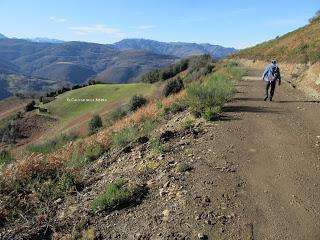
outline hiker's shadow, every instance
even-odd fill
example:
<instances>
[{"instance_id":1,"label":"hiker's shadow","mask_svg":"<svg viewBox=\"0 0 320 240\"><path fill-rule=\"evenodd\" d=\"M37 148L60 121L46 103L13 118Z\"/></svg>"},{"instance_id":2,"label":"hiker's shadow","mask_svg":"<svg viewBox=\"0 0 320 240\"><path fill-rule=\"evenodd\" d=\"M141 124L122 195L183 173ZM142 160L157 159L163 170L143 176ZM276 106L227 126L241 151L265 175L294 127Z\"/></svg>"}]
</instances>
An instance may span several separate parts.
<instances>
[{"instance_id":1,"label":"hiker's shadow","mask_svg":"<svg viewBox=\"0 0 320 240\"><path fill-rule=\"evenodd\" d=\"M268 107L262 107L256 106L258 107L248 106L225 106L224 108L223 106L223 111L229 113L233 112L236 113L242 112L253 113L277 113L280 111L272 109Z\"/></svg>"},{"instance_id":2,"label":"hiker's shadow","mask_svg":"<svg viewBox=\"0 0 320 240\"><path fill-rule=\"evenodd\" d=\"M316 100L280 100L275 102L279 103L320 103L320 101Z\"/></svg>"}]
</instances>

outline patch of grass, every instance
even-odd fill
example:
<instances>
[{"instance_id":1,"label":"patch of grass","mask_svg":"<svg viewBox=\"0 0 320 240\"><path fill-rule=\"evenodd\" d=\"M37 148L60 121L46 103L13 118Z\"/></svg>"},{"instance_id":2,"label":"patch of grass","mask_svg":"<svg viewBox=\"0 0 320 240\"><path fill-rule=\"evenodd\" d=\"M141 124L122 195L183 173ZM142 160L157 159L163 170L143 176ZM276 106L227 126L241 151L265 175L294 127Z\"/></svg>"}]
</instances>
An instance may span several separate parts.
<instances>
[{"instance_id":1,"label":"patch of grass","mask_svg":"<svg viewBox=\"0 0 320 240\"><path fill-rule=\"evenodd\" d=\"M0 153L0 166L3 165L5 165L10 163L15 160L14 159L14 158L9 150L5 149L3 150L1 150Z\"/></svg>"},{"instance_id":2,"label":"patch of grass","mask_svg":"<svg viewBox=\"0 0 320 240\"><path fill-rule=\"evenodd\" d=\"M130 126L132 127L125 128L121 130L118 132L112 134L112 139L113 145L120 147L124 147L136 138L139 132L137 127L135 126Z\"/></svg>"},{"instance_id":3,"label":"patch of grass","mask_svg":"<svg viewBox=\"0 0 320 240\"><path fill-rule=\"evenodd\" d=\"M237 81L243 79L241 78L247 74L247 70L245 68L238 66L238 64L236 63L234 64L229 64L227 67L227 71L229 76L230 74L232 79Z\"/></svg>"},{"instance_id":4,"label":"patch of grass","mask_svg":"<svg viewBox=\"0 0 320 240\"><path fill-rule=\"evenodd\" d=\"M234 95L235 91L234 83L221 74L214 73L210 75L206 78L204 82L197 82L189 86L187 90L187 96L188 102L193 112L200 112L200 115L208 120L213 120L218 113L219 115L219 111L226 102L230 100L233 95Z\"/></svg>"},{"instance_id":5,"label":"patch of grass","mask_svg":"<svg viewBox=\"0 0 320 240\"><path fill-rule=\"evenodd\" d=\"M86 151L84 153L84 158L86 162L90 162L95 160L99 158L105 151L101 146L97 145L96 146L92 146L86 149Z\"/></svg>"},{"instance_id":6,"label":"patch of grass","mask_svg":"<svg viewBox=\"0 0 320 240\"><path fill-rule=\"evenodd\" d=\"M221 113L221 106L216 106L212 107L209 107L205 108L203 112L202 111L202 116L205 120L209 121L213 121L218 119Z\"/></svg>"},{"instance_id":7,"label":"patch of grass","mask_svg":"<svg viewBox=\"0 0 320 240\"><path fill-rule=\"evenodd\" d=\"M172 113L170 114L175 114L179 112L184 112L182 111L186 110L186 105L184 103L180 102L181 103L174 103L164 108L164 114L167 114L165 115Z\"/></svg>"},{"instance_id":8,"label":"patch of grass","mask_svg":"<svg viewBox=\"0 0 320 240\"><path fill-rule=\"evenodd\" d=\"M93 85L78 89L66 92L58 96L56 100L44 105L48 109L50 113L59 117L62 121L66 123L86 113L97 112L102 115L109 110L107 106L116 102L123 103L127 102L135 95L139 94L150 95L157 87L151 84L139 83L133 84L99 84ZM70 101L73 99L93 99L96 101L90 101L86 102L80 101ZM108 101L97 101L100 99L105 99Z\"/></svg>"},{"instance_id":9,"label":"patch of grass","mask_svg":"<svg viewBox=\"0 0 320 240\"><path fill-rule=\"evenodd\" d=\"M161 154L163 152L163 148L162 144L160 140L156 138L155 138L151 140L150 141L150 147L151 151L157 154Z\"/></svg>"},{"instance_id":10,"label":"patch of grass","mask_svg":"<svg viewBox=\"0 0 320 240\"><path fill-rule=\"evenodd\" d=\"M52 139L48 140L43 143L37 144L32 144L27 147L27 150L32 151L30 152L41 153L46 154L51 153L61 148L68 142L76 140L78 137L78 135L74 133L73 134L66 135L68 134L63 134L57 137L55 137Z\"/></svg>"},{"instance_id":11,"label":"patch of grass","mask_svg":"<svg viewBox=\"0 0 320 240\"><path fill-rule=\"evenodd\" d=\"M114 109L111 113L107 119L108 124L111 125L117 121L125 117L128 113L123 107L119 107L119 108Z\"/></svg>"},{"instance_id":12,"label":"patch of grass","mask_svg":"<svg viewBox=\"0 0 320 240\"><path fill-rule=\"evenodd\" d=\"M88 124L88 129L90 134L92 134L98 131L98 129L102 127L103 126L101 117L98 115L94 115L91 119Z\"/></svg>"},{"instance_id":13,"label":"patch of grass","mask_svg":"<svg viewBox=\"0 0 320 240\"><path fill-rule=\"evenodd\" d=\"M99 195L92 203L92 209L96 212L108 209L116 208L122 205L130 202L134 196L135 190L134 188L130 188L126 182L122 179L118 179L113 182L108 185L107 184L106 190L103 194Z\"/></svg>"},{"instance_id":14,"label":"patch of grass","mask_svg":"<svg viewBox=\"0 0 320 240\"><path fill-rule=\"evenodd\" d=\"M180 123L180 124L183 129L187 129L191 127L192 126L194 121L192 120L194 119L188 118L186 119Z\"/></svg>"},{"instance_id":15,"label":"patch of grass","mask_svg":"<svg viewBox=\"0 0 320 240\"><path fill-rule=\"evenodd\" d=\"M192 168L189 164L185 163L178 163L176 168L178 172L182 172L180 173L192 170Z\"/></svg>"},{"instance_id":16,"label":"patch of grass","mask_svg":"<svg viewBox=\"0 0 320 240\"><path fill-rule=\"evenodd\" d=\"M141 128L143 134L148 135L155 129L156 125L156 123L154 121L150 120L146 120L144 121L139 125Z\"/></svg>"}]
</instances>

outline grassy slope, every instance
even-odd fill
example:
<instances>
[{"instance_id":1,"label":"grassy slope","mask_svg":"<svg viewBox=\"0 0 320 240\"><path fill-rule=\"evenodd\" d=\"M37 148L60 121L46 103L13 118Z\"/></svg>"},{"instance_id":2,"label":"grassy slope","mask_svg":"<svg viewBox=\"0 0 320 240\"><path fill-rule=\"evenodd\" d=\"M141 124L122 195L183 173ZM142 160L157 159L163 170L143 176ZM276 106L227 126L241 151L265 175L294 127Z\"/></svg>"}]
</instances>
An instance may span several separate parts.
<instances>
[{"instance_id":1,"label":"grassy slope","mask_svg":"<svg viewBox=\"0 0 320 240\"><path fill-rule=\"evenodd\" d=\"M138 83L133 84L99 84L83 88L70 91L58 96L56 100L44 105L49 110L51 114L58 117L61 121L61 127L68 128L87 121L94 113L103 115L111 111L114 106L123 104L129 101L132 96L136 94L141 94L145 96L150 96L156 89L156 85ZM107 99L106 103L97 101L91 102L81 102L67 101L68 98L81 99Z\"/></svg>"},{"instance_id":2,"label":"grassy slope","mask_svg":"<svg viewBox=\"0 0 320 240\"><path fill-rule=\"evenodd\" d=\"M269 61L270 59L275 58L280 61L284 61L294 63L320 62L320 19L312 23L280 37L270 41L262 43L254 47L245 49L240 51L230 57L238 57L250 59L265 60Z\"/></svg>"}]
</instances>

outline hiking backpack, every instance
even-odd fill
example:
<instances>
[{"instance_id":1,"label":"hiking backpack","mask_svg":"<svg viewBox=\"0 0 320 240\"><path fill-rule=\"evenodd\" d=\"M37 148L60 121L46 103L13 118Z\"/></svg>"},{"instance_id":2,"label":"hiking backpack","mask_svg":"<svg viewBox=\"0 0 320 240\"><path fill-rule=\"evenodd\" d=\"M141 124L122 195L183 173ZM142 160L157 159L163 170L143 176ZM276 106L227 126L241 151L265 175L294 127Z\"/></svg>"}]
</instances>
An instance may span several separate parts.
<instances>
[{"instance_id":1,"label":"hiking backpack","mask_svg":"<svg viewBox=\"0 0 320 240\"><path fill-rule=\"evenodd\" d=\"M267 78L269 82L273 82L277 80L278 78L278 67L276 66L271 66L270 65L268 74Z\"/></svg>"}]
</instances>

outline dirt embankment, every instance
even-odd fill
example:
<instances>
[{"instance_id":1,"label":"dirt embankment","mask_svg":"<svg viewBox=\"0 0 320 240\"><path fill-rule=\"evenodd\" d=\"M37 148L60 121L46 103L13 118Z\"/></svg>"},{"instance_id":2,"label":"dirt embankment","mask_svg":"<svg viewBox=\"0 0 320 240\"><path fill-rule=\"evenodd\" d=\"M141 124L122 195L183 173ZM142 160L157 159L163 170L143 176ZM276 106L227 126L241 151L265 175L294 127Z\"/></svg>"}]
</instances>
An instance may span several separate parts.
<instances>
[{"instance_id":1,"label":"dirt embankment","mask_svg":"<svg viewBox=\"0 0 320 240\"><path fill-rule=\"evenodd\" d=\"M288 82L292 87L297 88L305 92L309 96L315 99L320 99L320 63L310 64L296 64L283 62L279 62L279 66L281 70L284 80ZM261 75L266 66L270 64L269 62L259 60L241 59L236 59L236 61L242 64L246 67L256 69L261 71Z\"/></svg>"}]
</instances>

